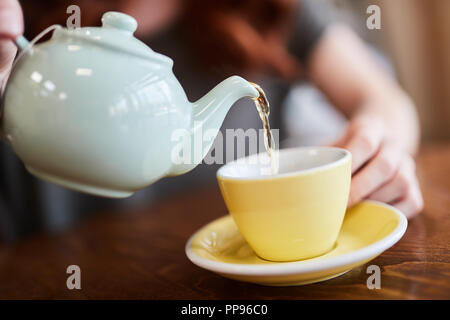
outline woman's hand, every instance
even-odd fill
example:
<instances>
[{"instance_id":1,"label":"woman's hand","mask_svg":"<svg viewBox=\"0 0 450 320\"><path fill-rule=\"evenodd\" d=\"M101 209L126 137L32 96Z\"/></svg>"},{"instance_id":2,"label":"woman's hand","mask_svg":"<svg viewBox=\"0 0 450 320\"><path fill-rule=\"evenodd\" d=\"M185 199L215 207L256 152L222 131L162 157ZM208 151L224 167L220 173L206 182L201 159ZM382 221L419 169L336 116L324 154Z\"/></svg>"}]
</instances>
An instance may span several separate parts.
<instances>
[{"instance_id":1,"label":"woman's hand","mask_svg":"<svg viewBox=\"0 0 450 320\"><path fill-rule=\"evenodd\" d=\"M391 204L399 209L409 218L419 213L423 207L423 201L415 171L415 163L412 157L390 138L383 122L374 116L361 115L351 120L345 134L336 145L350 151L352 155L352 177L349 207L364 199L371 199Z\"/></svg>"},{"instance_id":2,"label":"woman's hand","mask_svg":"<svg viewBox=\"0 0 450 320\"><path fill-rule=\"evenodd\" d=\"M0 94L4 84L10 71L11 66L17 50L16 47L12 41L18 36L23 33L23 20L22 11L18 1L16 0L0 0Z\"/></svg>"},{"instance_id":3,"label":"woman's hand","mask_svg":"<svg viewBox=\"0 0 450 320\"><path fill-rule=\"evenodd\" d=\"M350 206L364 199L372 199L391 204L398 208L409 218L422 211L423 202L416 175L414 161L411 156L416 151L419 141L419 122L413 102L396 82L377 62L364 44L352 30L345 26L333 23L325 31L309 58L308 71L310 77L336 107L351 120L344 136L337 145L347 149L352 153L352 179L349 203Z\"/></svg>"}]
</instances>

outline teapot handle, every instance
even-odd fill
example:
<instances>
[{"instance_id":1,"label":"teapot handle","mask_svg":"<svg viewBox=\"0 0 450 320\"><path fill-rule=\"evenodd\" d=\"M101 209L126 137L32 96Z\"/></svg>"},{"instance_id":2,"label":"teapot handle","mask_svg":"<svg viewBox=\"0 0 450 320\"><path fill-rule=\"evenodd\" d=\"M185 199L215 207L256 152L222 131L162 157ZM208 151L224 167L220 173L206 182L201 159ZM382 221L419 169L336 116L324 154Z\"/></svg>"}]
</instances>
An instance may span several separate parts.
<instances>
[{"instance_id":1,"label":"teapot handle","mask_svg":"<svg viewBox=\"0 0 450 320\"><path fill-rule=\"evenodd\" d=\"M62 28L60 25L53 25L48 27L41 32L34 38L30 41L29 41L22 35L18 36L14 41L15 44L18 48L20 52L19 53L16 57L13 64L12 68L14 68L16 64L26 52L28 52L34 45L37 41L38 41L48 33L54 30Z\"/></svg>"},{"instance_id":2,"label":"teapot handle","mask_svg":"<svg viewBox=\"0 0 450 320\"><path fill-rule=\"evenodd\" d=\"M18 36L14 41L15 44L18 48L22 52L27 50L48 33L56 29L58 29L63 28L59 25L55 24L48 27L41 32L34 38L30 41L29 41L22 35Z\"/></svg>"},{"instance_id":3,"label":"teapot handle","mask_svg":"<svg viewBox=\"0 0 450 320\"><path fill-rule=\"evenodd\" d=\"M18 49L22 51L23 50L29 46L30 42L22 35L19 35L14 41L15 45L19 48Z\"/></svg>"}]
</instances>

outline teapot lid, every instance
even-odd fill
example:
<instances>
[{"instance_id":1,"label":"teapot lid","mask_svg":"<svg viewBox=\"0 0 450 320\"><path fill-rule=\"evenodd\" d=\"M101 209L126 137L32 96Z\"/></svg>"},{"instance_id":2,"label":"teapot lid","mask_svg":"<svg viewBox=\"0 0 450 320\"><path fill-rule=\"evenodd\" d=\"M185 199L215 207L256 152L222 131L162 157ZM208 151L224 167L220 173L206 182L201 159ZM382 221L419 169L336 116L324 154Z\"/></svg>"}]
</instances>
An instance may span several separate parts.
<instances>
[{"instance_id":1,"label":"teapot lid","mask_svg":"<svg viewBox=\"0 0 450 320\"><path fill-rule=\"evenodd\" d=\"M138 57L155 61L156 63L166 65L172 67L173 61L168 57L155 52L149 47L141 41L134 37L133 34L137 28L137 21L132 17L123 13L110 11L103 14L102 19L102 27L87 27L71 29L62 28L55 30L53 37L65 36L68 37L74 37L116 50L120 50Z\"/></svg>"}]
</instances>

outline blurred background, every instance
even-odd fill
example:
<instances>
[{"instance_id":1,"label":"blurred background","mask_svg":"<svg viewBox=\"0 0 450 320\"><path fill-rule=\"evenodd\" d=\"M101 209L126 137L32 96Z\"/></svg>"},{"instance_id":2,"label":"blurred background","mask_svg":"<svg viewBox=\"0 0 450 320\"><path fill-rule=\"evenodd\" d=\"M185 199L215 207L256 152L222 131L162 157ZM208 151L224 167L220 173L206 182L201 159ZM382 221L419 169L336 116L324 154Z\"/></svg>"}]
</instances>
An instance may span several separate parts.
<instances>
[{"instance_id":1,"label":"blurred background","mask_svg":"<svg viewBox=\"0 0 450 320\"><path fill-rule=\"evenodd\" d=\"M419 111L422 128L422 137L424 142L436 140L450 139L450 66L450 20L447 15L450 10L450 2L446 0L398 0L394 1L384 0L318 0L332 8L339 15L339 19L346 22L363 38L385 56L387 63L391 65L399 81L414 100ZM57 1L47 0L39 1L39 5L34 1L22 0L27 28L26 35L31 38L47 26L54 23L64 24L67 15L65 9L71 4L78 4L82 11L82 26L86 26L88 21L100 23L101 13L115 8L120 1ZM382 28L378 30L370 30L366 29L367 7L373 4L380 6L382 13ZM148 12L148 19L158 21L158 12ZM161 10L170 10L169 4ZM156 28L155 33L161 31ZM213 6L215 1L210 1ZM143 25L143 20L138 22Z\"/></svg>"},{"instance_id":2,"label":"blurred background","mask_svg":"<svg viewBox=\"0 0 450 320\"><path fill-rule=\"evenodd\" d=\"M291 55L284 52L276 38L271 45L260 40L246 24L254 26L262 33L277 30L282 34L288 12L296 9L289 0L271 1L253 0L245 1L246 6L239 1L225 0L208 1L192 0L177 1L139 0L128 1L86 0L76 1L44 0L40 1L22 0L25 22L25 37L31 39L48 26L54 24L65 25L68 15L66 10L69 5L76 4L81 8L81 27L99 25L101 16L106 11L122 11L135 17L139 24L136 36L156 51L170 56L174 61L174 72L192 102L202 96L217 83L232 74L238 74L258 83L265 89L272 104L271 126L280 129L281 146L325 144L345 129L346 120L306 78L296 76L296 71L307 58L305 47ZM382 67L395 76L414 101L417 107L422 128L422 140L424 144L450 140L450 18L450 1L446 0L319 0L309 2L307 10L300 10L300 18L305 20L302 25L318 32L327 24L322 21L342 21L352 27L364 40ZM200 166L188 174L160 181L125 200L102 199L70 191L31 177L9 148L2 145L1 169L5 171L1 179L2 198L0 202L0 239L14 241L38 230L58 231L93 213L110 209L119 210L146 205L156 199L209 183L215 183L215 173L218 166ZM230 112L222 128L261 128L261 124L251 101L240 101ZM367 7L373 3L381 7L381 30L370 30L366 27ZM230 21L221 14L234 6L243 6L242 20ZM298 40L305 46L312 46L309 36L314 37L314 31ZM147 10L138 10L144 2Z\"/></svg>"},{"instance_id":3,"label":"blurred background","mask_svg":"<svg viewBox=\"0 0 450 320\"><path fill-rule=\"evenodd\" d=\"M422 143L429 143L450 140L450 20L448 16L450 9L450 1L442 0L431 0L427 1L417 0L329 0L325 2L334 7L341 20L344 21L366 41L385 68L392 72L402 86L415 102L419 115L421 130ZM290 115L286 116L290 131L295 133L292 141L288 144L296 144L300 141L316 143L323 143L336 132L336 125L339 129L342 119L331 111L329 115L332 119L326 129L318 131L314 129L317 123L323 121L323 114L315 113L309 99L320 100L324 99L317 90L307 85L302 87L303 91L291 97L290 105L297 105L298 109L290 108L291 112L306 120L297 126L289 123ZM369 5L377 5L381 8L382 16L382 26L380 30L366 28L366 20L368 16L366 10Z\"/></svg>"},{"instance_id":4,"label":"blurred background","mask_svg":"<svg viewBox=\"0 0 450 320\"><path fill-rule=\"evenodd\" d=\"M392 62L399 81L415 102L419 112L422 129L422 142L427 142L450 139L450 20L448 16L450 9L450 2L445 0L398 0L394 1L384 0L350 0L333 1L337 6L348 13L350 21L354 21L355 25L363 25L366 16L365 10L369 4L376 4L381 7L383 26L380 30L369 30L365 28L355 28L369 41L374 44L387 55Z\"/></svg>"}]
</instances>

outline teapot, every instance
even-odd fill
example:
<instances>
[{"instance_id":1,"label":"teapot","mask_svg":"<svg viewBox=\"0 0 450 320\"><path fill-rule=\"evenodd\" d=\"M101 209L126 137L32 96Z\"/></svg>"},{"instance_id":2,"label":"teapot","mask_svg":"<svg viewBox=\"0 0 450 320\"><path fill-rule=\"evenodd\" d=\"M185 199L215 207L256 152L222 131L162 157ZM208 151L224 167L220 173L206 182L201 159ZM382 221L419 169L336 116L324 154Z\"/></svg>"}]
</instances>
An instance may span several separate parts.
<instances>
[{"instance_id":1,"label":"teapot","mask_svg":"<svg viewBox=\"0 0 450 320\"><path fill-rule=\"evenodd\" d=\"M178 175L188 172L201 162L215 139L202 140L200 147L194 147L194 135L207 131L215 137L230 107L241 97L258 97L258 93L254 86L239 76L233 76L224 80L199 100L191 103L172 71L173 60L154 51L133 36L138 24L133 17L117 12L107 12L102 16L102 27L87 27L72 29L56 28L49 40L35 45L21 36L15 42L23 54L16 62L8 80L2 100L1 137L9 144L31 174L50 182L75 190L96 195L119 198L126 197L164 177ZM192 161L174 161L174 155L182 156Z\"/></svg>"}]
</instances>

